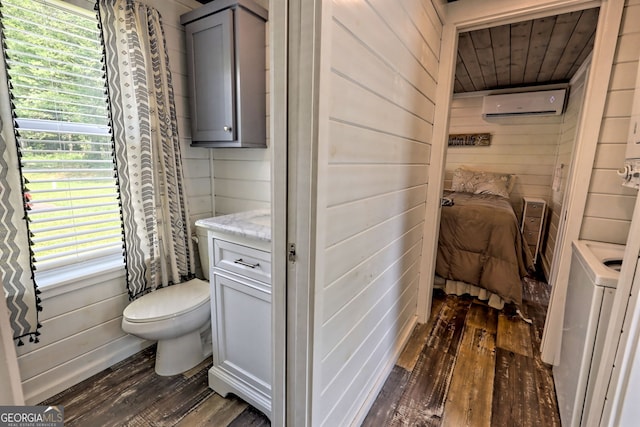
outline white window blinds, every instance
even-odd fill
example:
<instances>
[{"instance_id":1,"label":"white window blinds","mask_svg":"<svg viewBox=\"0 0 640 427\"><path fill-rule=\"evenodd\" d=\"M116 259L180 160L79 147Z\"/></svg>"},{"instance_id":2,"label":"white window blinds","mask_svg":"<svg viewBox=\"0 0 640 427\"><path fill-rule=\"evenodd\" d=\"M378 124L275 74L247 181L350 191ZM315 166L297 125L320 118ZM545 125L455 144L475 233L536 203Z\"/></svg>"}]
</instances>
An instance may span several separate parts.
<instances>
[{"instance_id":1,"label":"white window blinds","mask_svg":"<svg viewBox=\"0 0 640 427\"><path fill-rule=\"evenodd\" d=\"M36 278L39 272L107 256L122 256L122 231L105 81L102 59L103 53L97 17L94 13L49 0L1 0L4 45L22 172Z\"/></svg>"}]
</instances>

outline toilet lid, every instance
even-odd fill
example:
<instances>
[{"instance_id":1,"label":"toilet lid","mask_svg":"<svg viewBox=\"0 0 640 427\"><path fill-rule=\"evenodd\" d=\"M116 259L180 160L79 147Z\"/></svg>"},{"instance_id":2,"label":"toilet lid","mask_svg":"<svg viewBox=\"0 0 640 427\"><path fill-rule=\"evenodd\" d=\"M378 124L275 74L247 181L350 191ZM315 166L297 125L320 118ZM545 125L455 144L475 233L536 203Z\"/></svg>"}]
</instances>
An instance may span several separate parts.
<instances>
[{"instance_id":1,"label":"toilet lid","mask_svg":"<svg viewBox=\"0 0 640 427\"><path fill-rule=\"evenodd\" d=\"M127 321L137 323L147 322L167 319L192 310L201 305L208 302L210 297L209 283L199 279L193 279L187 282L159 289L143 296L130 303L124 310L123 315Z\"/></svg>"}]
</instances>

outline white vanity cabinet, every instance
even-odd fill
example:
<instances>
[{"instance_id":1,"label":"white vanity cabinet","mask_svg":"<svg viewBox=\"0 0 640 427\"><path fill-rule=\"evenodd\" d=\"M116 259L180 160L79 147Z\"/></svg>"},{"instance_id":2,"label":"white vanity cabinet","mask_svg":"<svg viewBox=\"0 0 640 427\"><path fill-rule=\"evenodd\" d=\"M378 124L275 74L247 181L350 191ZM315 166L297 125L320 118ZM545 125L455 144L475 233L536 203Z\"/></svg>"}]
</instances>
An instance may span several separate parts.
<instances>
[{"instance_id":1,"label":"white vanity cabinet","mask_svg":"<svg viewBox=\"0 0 640 427\"><path fill-rule=\"evenodd\" d=\"M264 246L264 242L253 242L249 239L244 239L241 244L226 239L225 235L209 231L212 324L213 364L209 371L209 387L224 397L229 393L233 393L249 403L269 417L271 413L272 340L271 335L271 254Z\"/></svg>"},{"instance_id":2,"label":"white vanity cabinet","mask_svg":"<svg viewBox=\"0 0 640 427\"><path fill-rule=\"evenodd\" d=\"M210 388L222 396L232 393L247 402L270 418L272 397L271 385L273 365L272 361L271 252L271 224L270 211L266 209L230 214L196 221L196 226L207 231L207 243L209 266L202 266L208 271L211 290L211 310L213 362L208 375Z\"/></svg>"}]
</instances>

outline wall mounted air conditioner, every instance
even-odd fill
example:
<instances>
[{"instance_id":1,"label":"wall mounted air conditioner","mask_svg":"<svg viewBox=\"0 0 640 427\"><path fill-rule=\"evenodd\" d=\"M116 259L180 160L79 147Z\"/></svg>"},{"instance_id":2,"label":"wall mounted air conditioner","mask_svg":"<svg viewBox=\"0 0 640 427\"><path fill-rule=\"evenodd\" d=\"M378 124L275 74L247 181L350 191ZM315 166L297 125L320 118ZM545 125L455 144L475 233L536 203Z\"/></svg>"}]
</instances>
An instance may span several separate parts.
<instances>
[{"instance_id":1,"label":"wall mounted air conditioner","mask_svg":"<svg viewBox=\"0 0 640 427\"><path fill-rule=\"evenodd\" d=\"M566 89L552 90L528 92L488 95L483 97L483 107L482 112L484 117L488 118L493 117L501 117L527 115L558 115L562 114L565 102Z\"/></svg>"}]
</instances>

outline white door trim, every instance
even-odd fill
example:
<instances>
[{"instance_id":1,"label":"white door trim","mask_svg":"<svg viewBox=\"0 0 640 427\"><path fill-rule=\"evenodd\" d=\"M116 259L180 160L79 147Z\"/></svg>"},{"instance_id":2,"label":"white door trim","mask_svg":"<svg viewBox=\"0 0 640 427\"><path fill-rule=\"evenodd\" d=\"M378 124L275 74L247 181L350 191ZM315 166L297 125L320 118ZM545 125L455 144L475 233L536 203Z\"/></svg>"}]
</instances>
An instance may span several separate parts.
<instances>
[{"instance_id":1,"label":"white door trim","mask_svg":"<svg viewBox=\"0 0 640 427\"><path fill-rule=\"evenodd\" d=\"M273 362L271 423L275 426L286 426L286 388L287 296L286 290L287 278L287 123L287 84L287 28L288 6L287 2L271 1L269 6L270 16L269 24L270 70L270 133L271 149L272 239L272 320L273 341L272 358Z\"/></svg>"},{"instance_id":2,"label":"white door trim","mask_svg":"<svg viewBox=\"0 0 640 427\"><path fill-rule=\"evenodd\" d=\"M420 280L418 291L417 318L420 323L428 322L431 307L439 231L441 198L443 189L446 159L446 152L449 129L449 117L453 88L457 53L458 31L455 25L443 24L441 44L441 54L438 72L438 81L436 92L434 120L431 149L431 160L428 174L428 184L426 204L426 214L424 228ZM440 164L439 168L433 166Z\"/></svg>"},{"instance_id":3,"label":"white door trim","mask_svg":"<svg viewBox=\"0 0 640 427\"><path fill-rule=\"evenodd\" d=\"M288 0L288 11L286 36L287 42L287 134L288 158L286 162L288 170L287 185L287 242L296 244L295 262L287 261L287 299L286 426L307 426L312 424L313 355L316 258L316 238L318 187L317 180L319 85L321 22L322 0ZM274 68L274 73L281 71Z\"/></svg>"}]
</instances>

